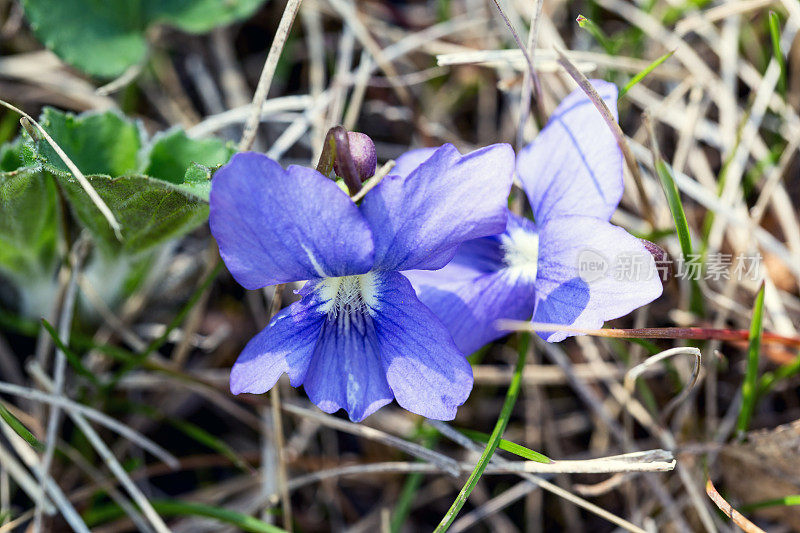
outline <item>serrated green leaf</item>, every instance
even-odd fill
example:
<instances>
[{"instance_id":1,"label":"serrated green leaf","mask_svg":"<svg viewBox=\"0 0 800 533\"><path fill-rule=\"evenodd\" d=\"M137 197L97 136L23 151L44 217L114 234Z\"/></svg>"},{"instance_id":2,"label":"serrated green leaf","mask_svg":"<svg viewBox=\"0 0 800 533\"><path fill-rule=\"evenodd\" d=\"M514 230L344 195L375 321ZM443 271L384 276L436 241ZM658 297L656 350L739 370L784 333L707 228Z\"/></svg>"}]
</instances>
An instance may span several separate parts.
<instances>
[{"instance_id":1,"label":"serrated green leaf","mask_svg":"<svg viewBox=\"0 0 800 533\"><path fill-rule=\"evenodd\" d=\"M149 162L143 174L176 184L182 183L188 168L194 163L208 167L214 167L226 163L235 152L235 149L222 141L214 138L206 139L190 139L183 130L173 130L155 138L149 154Z\"/></svg>"},{"instance_id":2,"label":"serrated green leaf","mask_svg":"<svg viewBox=\"0 0 800 533\"><path fill-rule=\"evenodd\" d=\"M180 188L207 200L210 189L210 181L213 169L227 162L235 152L235 148L229 144L215 138L205 139L190 139L183 130L174 130L155 138L149 152L149 160L147 166L144 170L144 174L178 185Z\"/></svg>"},{"instance_id":3,"label":"serrated green leaf","mask_svg":"<svg viewBox=\"0 0 800 533\"><path fill-rule=\"evenodd\" d=\"M174 26L188 32L201 33L250 15L265 0L60 0L55 2L48 0L23 0L26 15L34 31L40 40L66 62L92 75L109 78L117 77L131 66L144 61L148 48L146 33L153 24L163 23Z\"/></svg>"},{"instance_id":4,"label":"serrated green leaf","mask_svg":"<svg viewBox=\"0 0 800 533\"><path fill-rule=\"evenodd\" d=\"M46 169L56 176L75 217L94 237L99 246L108 257L121 253L128 255L138 254L170 239L180 236L205 222L209 208L202 200L208 196L202 189L206 184L184 183L183 178L193 157L216 164L230 157L230 149L216 139L197 141L190 139L181 131L177 130L156 139L147 157L143 156L142 133L136 123L113 112L89 113L78 116L48 108L43 113L41 124L80 169L122 226L123 242L119 242L103 216L51 147L42 141L37 143L38 157ZM156 176L141 175L141 166L146 166L145 171Z\"/></svg>"},{"instance_id":5,"label":"serrated green leaf","mask_svg":"<svg viewBox=\"0 0 800 533\"><path fill-rule=\"evenodd\" d=\"M112 211L122 227L123 243L119 242L101 214L96 208L77 181L61 174L59 181L76 218L92 233L101 249L112 254L120 251L127 254L138 254L166 241L183 235L205 222L208 216L208 204L196 196L180 189L175 185L145 176L135 175L112 178L108 176L86 176L90 183Z\"/></svg>"},{"instance_id":6,"label":"serrated green leaf","mask_svg":"<svg viewBox=\"0 0 800 533\"><path fill-rule=\"evenodd\" d=\"M52 108L45 108L39 122L82 172L87 175L100 174L117 177L122 175L136 173L139 165L138 156L142 145L141 132L135 123L113 112L78 114L64 113ZM37 147L41 159L46 167L65 173L69 173L68 168L48 143L42 140Z\"/></svg>"}]
</instances>

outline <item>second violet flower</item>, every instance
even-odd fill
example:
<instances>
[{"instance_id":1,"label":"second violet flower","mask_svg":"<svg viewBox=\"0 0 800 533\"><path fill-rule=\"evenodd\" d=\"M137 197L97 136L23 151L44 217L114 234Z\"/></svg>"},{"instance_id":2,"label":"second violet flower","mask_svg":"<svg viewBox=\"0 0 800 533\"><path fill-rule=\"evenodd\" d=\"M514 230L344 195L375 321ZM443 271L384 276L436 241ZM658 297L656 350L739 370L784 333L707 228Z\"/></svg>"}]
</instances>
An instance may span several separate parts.
<instances>
[{"instance_id":1,"label":"second violet flower","mask_svg":"<svg viewBox=\"0 0 800 533\"><path fill-rule=\"evenodd\" d=\"M536 139L522 150L517 159L516 171L532 208L534 221L508 213L508 225L502 233L465 242L449 264L441 270L407 272L421 300L445 323L461 350L468 354L506 333L494 326L498 319L514 319L568 326L579 329L600 328L605 321L623 316L657 298L662 292L662 284L653 257L642 241L609 222L623 194L623 159L621 150L599 112L582 90L576 89L562 101ZM592 84L616 117L617 87L609 82L593 79ZM432 154L429 149L421 149L403 156L397 164L404 164L403 157L418 163ZM551 342L563 340L570 332L540 332L542 338ZM625 261L636 262L637 271L629 273L618 271Z\"/></svg>"}]
</instances>

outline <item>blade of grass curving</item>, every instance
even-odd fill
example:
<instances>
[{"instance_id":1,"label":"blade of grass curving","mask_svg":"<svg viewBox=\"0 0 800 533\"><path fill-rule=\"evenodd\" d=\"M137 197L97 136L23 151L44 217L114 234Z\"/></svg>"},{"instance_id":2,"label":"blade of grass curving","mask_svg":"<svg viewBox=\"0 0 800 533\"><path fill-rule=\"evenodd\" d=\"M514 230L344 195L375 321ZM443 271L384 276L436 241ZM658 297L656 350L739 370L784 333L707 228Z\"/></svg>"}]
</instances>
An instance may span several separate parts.
<instances>
[{"instance_id":1,"label":"blade of grass curving","mask_svg":"<svg viewBox=\"0 0 800 533\"><path fill-rule=\"evenodd\" d=\"M765 286L762 282L754 304L749 337L749 343L745 379L742 385L742 406L737 423L737 429L742 432L747 430L758 399L758 372L759 354L763 329L763 313Z\"/></svg>"},{"instance_id":2,"label":"blade of grass curving","mask_svg":"<svg viewBox=\"0 0 800 533\"><path fill-rule=\"evenodd\" d=\"M553 461L546 456L529 448L505 439L501 439L497 447L500 449L532 461L548 464ZM464 429L459 429L459 431L475 441L483 443L487 443L491 437L490 435L479 431Z\"/></svg>"},{"instance_id":3,"label":"blade of grass curving","mask_svg":"<svg viewBox=\"0 0 800 533\"><path fill-rule=\"evenodd\" d=\"M800 495L789 495L779 498L761 501L742 505L741 508L742 512L747 512L758 509L779 506L795 506L800 505Z\"/></svg>"},{"instance_id":4,"label":"blade of grass curving","mask_svg":"<svg viewBox=\"0 0 800 533\"><path fill-rule=\"evenodd\" d=\"M679 241L683 254L688 257L693 254L692 242L687 220L681 200L679 191L674 179L673 174L669 166L663 159L657 144L651 122L649 116L645 115L645 121L650 131L650 135L657 174L662 184L669 207L674 220Z\"/></svg>"},{"instance_id":5,"label":"blade of grass curving","mask_svg":"<svg viewBox=\"0 0 800 533\"><path fill-rule=\"evenodd\" d=\"M68 361L73 367L78 374L88 379L95 386L100 387L101 383L93 372L89 371L83 364L79 357L65 345L52 325L43 317L41 320L42 325L51 337L58 349L64 353Z\"/></svg>"},{"instance_id":6,"label":"blade of grass curving","mask_svg":"<svg viewBox=\"0 0 800 533\"><path fill-rule=\"evenodd\" d=\"M39 390L20 386L6 382L0 381L0 392L10 394L38 402L57 405L72 412L77 412L128 439L172 467L177 469L180 463L177 458L148 438L108 415L98 410L83 404L75 402L64 397L46 393ZM38 375L42 375L42 370L33 363L29 369Z\"/></svg>"},{"instance_id":7,"label":"blade of grass curving","mask_svg":"<svg viewBox=\"0 0 800 533\"><path fill-rule=\"evenodd\" d=\"M169 533L170 530L161 517L154 509L143 492L133 481L109 447L92 427L82 413L66 408L66 412L97 454L103 461L121 485L128 493L135 504L141 509L144 516L150 523L157 533ZM57 390L55 384L43 372L32 369L32 373L49 393Z\"/></svg>"},{"instance_id":8,"label":"blade of grass curving","mask_svg":"<svg viewBox=\"0 0 800 533\"><path fill-rule=\"evenodd\" d=\"M12 430L36 450L36 451L41 452L44 450L44 446L20 420L12 414L4 404L0 401L0 416Z\"/></svg>"},{"instance_id":9,"label":"blade of grass curving","mask_svg":"<svg viewBox=\"0 0 800 533\"><path fill-rule=\"evenodd\" d=\"M650 73L673 55L675 51L673 50L658 58L641 71L631 78L631 80L624 86L620 90L618 94L618 101L634 86L640 82Z\"/></svg>"},{"instance_id":10,"label":"blade of grass curving","mask_svg":"<svg viewBox=\"0 0 800 533\"><path fill-rule=\"evenodd\" d=\"M780 22L778 14L773 11L769 11L769 27L774 57L780 67L780 71L781 73L778 82L778 91L784 96L786 92L786 64L784 56L781 50L780 40L781 40Z\"/></svg>"},{"instance_id":11,"label":"blade of grass curving","mask_svg":"<svg viewBox=\"0 0 800 533\"><path fill-rule=\"evenodd\" d=\"M455 500L433 533L442 533L448 529L467 500L490 461L499 443L507 425L521 388L522 375L530 341L530 334L520 335L520 342L516 367L497 421L489 440L478 462Z\"/></svg>"}]
</instances>

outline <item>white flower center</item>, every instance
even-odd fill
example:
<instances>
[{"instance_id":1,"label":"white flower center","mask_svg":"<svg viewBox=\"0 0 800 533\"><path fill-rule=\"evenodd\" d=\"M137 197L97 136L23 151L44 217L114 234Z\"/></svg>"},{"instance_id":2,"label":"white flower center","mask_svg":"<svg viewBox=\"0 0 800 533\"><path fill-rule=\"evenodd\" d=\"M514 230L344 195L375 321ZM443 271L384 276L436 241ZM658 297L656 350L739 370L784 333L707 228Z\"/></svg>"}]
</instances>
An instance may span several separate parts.
<instances>
[{"instance_id":1,"label":"white flower center","mask_svg":"<svg viewBox=\"0 0 800 533\"><path fill-rule=\"evenodd\" d=\"M539 244L539 238L538 233L527 231L521 228L513 228L506 234L501 235L501 246L504 252L504 261L509 272L516 277L531 281L535 281L538 270Z\"/></svg>"},{"instance_id":2,"label":"white flower center","mask_svg":"<svg viewBox=\"0 0 800 533\"><path fill-rule=\"evenodd\" d=\"M327 313L329 319L335 319L349 323L349 320L357 316L363 317L367 315L373 315L378 305L375 277L373 272L367 274L325 278L319 283L317 290L324 301L321 310Z\"/></svg>"}]
</instances>

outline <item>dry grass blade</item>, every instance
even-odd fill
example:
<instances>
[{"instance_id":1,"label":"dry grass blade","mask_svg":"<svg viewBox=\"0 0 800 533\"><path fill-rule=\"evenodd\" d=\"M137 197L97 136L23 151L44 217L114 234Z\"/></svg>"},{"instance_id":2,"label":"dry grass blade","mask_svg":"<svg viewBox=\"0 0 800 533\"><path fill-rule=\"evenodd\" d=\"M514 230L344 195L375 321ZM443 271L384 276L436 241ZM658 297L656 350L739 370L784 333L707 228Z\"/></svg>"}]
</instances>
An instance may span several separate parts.
<instances>
[{"instance_id":1,"label":"dry grass blade","mask_svg":"<svg viewBox=\"0 0 800 533\"><path fill-rule=\"evenodd\" d=\"M62 396L57 396L32 389L0 381L0 392L14 395L31 400L60 406L64 410L77 412L130 440L160 459L173 468L178 468L180 463L176 457L151 440L113 418L97 410L87 406L67 399Z\"/></svg>"},{"instance_id":2,"label":"dry grass blade","mask_svg":"<svg viewBox=\"0 0 800 533\"><path fill-rule=\"evenodd\" d=\"M664 351L651 357L641 363L630 369L625 375L623 383L626 390L632 395L634 392L635 382L642 374L650 369L653 365L675 356L684 355L692 356L695 359L689 379L679 394L671 400L663 410L661 414L661 421L666 420L670 413L686 399L691 392L697 382L700 373L701 365L701 353L699 349L694 347L680 347Z\"/></svg>"},{"instance_id":3,"label":"dry grass blade","mask_svg":"<svg viewBox=\"0 0 800 533\"><path fill-rule=\"evenodd\" d=\"M262 106L268 95L279 59L289 33L302 0L289 0L284 11L262 70L252 103L251 113L246 122L239 145L239 151L246 151L252 148L260 120Z\"/></svg>"},{"instance_id":4,"label":"dry grass blade","mask_svg":"<svg viewBox=\"0 0 800 533\"><path fill-rule=\"evenodd\" d=\"M77 284L86 249L87 243L80 238L75 244L71 256L71 269L70 276L59 317L59 336L65 343L69 342L77 294ZM48 477L54 454L57 436L61 420L61 408L59 404L51 404L48 419L45 447L40 466L37 473L40 477L40 483L43 485ZM55 396L62 396L66 379L66 355L63 350L57 348L53 368L54 384L52 391ZM34 515L34 530L38 531L41 527L44 492L43 486L36 504Z\"/></svg>"},{"instance_id":5,"label":"dry grass blade","mask_svg":"<svg viewBox=\"0 0 800 533\"><path fill-rule=\"evenodd\" d=\"M283 403L283 410L300 417L308 418L327 426L359 436L380 442L437 465L441 469L453 476L457 476L459 472L458 464L455 460L412 442L407 441L371 427L342 420L323 413L307 409L288 403Z\"/></svg>"},{"instance_id":6,"label":"dry grass blade","mask_svg":"<svg viewBox=\"0 0 800 533\"><path fill-rule=\"evenodd\" d=\"M384 177L388 175L396 164L394 160L389 160L377 170L377 172L364 183L362 188L357 193L351 197L352 201L357 203L359 201L372 189L378 185Z\"/></svg>"},{"instance_id":7,"label":"dry grass blade","mask_svg":"<svg viewBox=\"0 0 800 533\"><path fill-rule=\"evenodd\" d=\"M95 450L99 456L117 478L130 495L132 499L140 508L157 532L162 533L169 533L170 530L152 506L147 498L132 480L113 453L81 414L67 410L67 413ZM42 383L46 390L56 391L56 384L49 380L45 374L38 369L34 367L33 371L34 377Z\"/></svg>"},{"instance_id":8,"label":"dry grass blade","mask_svg":"<svg viewBox=\"0 0 800 533\"><path fill-rule=\"evenodd\" d=\"M24 467L4 446L0 445L0 461L5 469L11 477L26 494L34 501L38 501L42 499L41 488ZM43 498L43 510L48 514L52 514L56 511L49 499Z\"/></svg>"},{"instance_id":9,"label":"dry grass blade","mask_svg":"<svg viewBox=\"0 0 800 533\"><path fill-rule=\"evenodd\" d=\"M718 493L711 480L709 478L706 483L706 493L722 512L730 518L738 526L744 531L748 533L766 533L762 529L755 525L735 509Z\"/></svg>"},{"instance_id":10,"label":"dry grass blade","mask_svg":"<svg viewBox=\"0 0 800 533\"><path fill-rule=\"evenodd\" d=\"M529 473L519 473L521 477L534 483L543 489L593 513L626 530L635 533L647 533L644 529L607 511L601 507L587 501L544 479ZM443 435L464 447L476 453L481 453L481 447L473 441L444 422L432 420L426 421ZM493 456L490 466L496 463L503 465L508 462L501 457Z\"/></svg>"}]
</instances>

